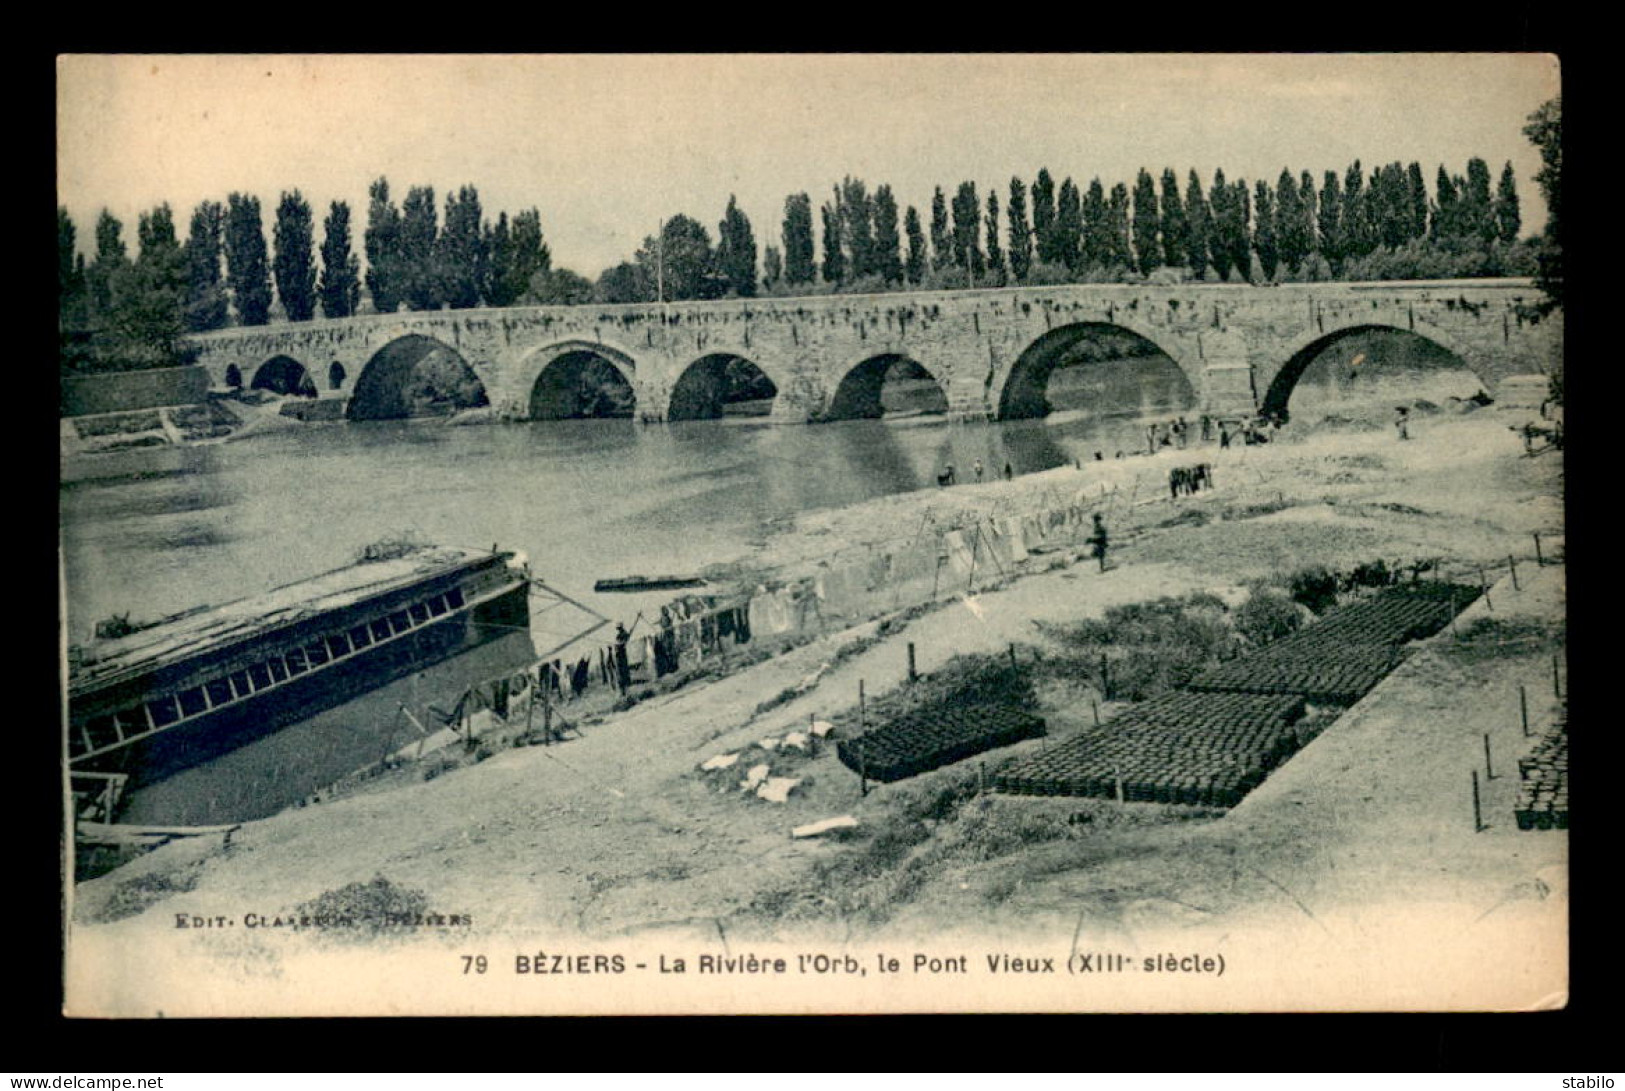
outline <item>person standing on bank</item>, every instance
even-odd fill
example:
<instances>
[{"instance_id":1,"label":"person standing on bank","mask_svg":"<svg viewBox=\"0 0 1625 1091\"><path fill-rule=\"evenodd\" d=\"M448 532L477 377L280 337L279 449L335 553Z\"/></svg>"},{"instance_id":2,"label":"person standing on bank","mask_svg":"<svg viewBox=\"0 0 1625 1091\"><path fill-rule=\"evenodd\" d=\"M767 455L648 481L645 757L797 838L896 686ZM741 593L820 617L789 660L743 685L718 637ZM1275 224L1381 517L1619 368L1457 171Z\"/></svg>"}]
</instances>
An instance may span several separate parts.
<instances>
[{"instance_id":1,"label":"person standing on bank","mask_svg":"<svg viewBox=\"0 0 1625 1091\"><path fill-rule=\"evenodd\" d=\"M1408 440L1408 409L1405 407L1397 407L1396 412L1395 425L1399 441L1403 441Z\"/></svg>"},{"instance_id":2,"label":"person standing on bank","mask_svg":"<svg viewBox=\"0 0 1625 1091\"><path fill-rule=\"evenodd\" d=\"M614 674L616 687L624 696L630 688L630 672L627 647L630 638L629 632L623 623L617 622L614 649Z\"/></svg>"},{"instance_id":3,"label":"person standing on bank","mask_svg":"<svg viewBox=\"0 0 1625 1091\"><path fill-rule=\"evenodd\" d=\"M973 468L973 472L975 476L975 480L979 483L983 480L984 470L982 461L979 458L974 461Z\"/></svg>"},{"instance_id":4,"label":"person standing on bank","mask_svg":"<svg viewBox=\"0 0 1625 1091\"><path fill-rule=\"evenodd\" d=\"M1105 572L1107 565L1108 535L1101 514L1097 512L1093 514L1093 533L1086 541L1091 545L1093 554L1098 561L1100 571Z\"/></svg>"}]
</instances>

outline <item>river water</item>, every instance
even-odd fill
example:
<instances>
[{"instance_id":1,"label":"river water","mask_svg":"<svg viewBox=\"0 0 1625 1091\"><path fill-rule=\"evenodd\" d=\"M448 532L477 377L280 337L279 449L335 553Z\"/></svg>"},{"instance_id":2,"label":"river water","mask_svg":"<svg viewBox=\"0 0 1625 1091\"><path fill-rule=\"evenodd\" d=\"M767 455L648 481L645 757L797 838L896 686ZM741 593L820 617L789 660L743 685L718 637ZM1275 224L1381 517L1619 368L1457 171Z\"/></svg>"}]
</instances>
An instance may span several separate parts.
<instances>
[{"instance_id":1,"label":"river water","mask_svg":"<svg viewBox=\"0 0 1625 1091\"><path fill-rule=\"evenodd\" d=\"M978 458L991 478L1008 463L1019 475L1144 445L1140 411L1163 410L1163 419L1185 408L1178 382L1159 389L1139 389L1110 416L1071 410L1040 420L1000 423L952 423L931 417L841 422L802 427L739 419L640 426L626 420L580 420L459 427L424 421L312 425L212 447L201 472L146 479L78 482L61 492L61 528L70 640L86 638L97 619L127 612L137 619L240 597L348 563L365 544L407 532L434 543L524 550L537 577L608 616L628 618L647 602L638 596L593 593L593 583L603 577L691 572L745 554L767 521L930 486L946 464L967 482ZM584 614L556 609L533 619L538 643L579 630Z\"/></svg>"}]
</instances>

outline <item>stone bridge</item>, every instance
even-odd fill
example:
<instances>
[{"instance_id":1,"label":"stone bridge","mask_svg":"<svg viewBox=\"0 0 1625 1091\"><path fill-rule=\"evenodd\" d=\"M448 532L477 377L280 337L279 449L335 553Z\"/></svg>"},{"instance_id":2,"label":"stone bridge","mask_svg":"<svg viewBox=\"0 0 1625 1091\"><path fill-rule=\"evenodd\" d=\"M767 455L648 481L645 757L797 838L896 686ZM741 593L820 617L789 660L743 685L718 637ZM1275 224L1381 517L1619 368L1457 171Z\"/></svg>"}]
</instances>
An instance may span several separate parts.
<instances>
[{"instance_id":1,"label":"stone bridge","mask_svg":"<svg viewBox=\"0 0 1625 1091\"><path fill-rule=\"evenodd\" d=\"M359 398L405 382L416 361L435 348L453 351L473 371L499 415L511 420L575 416L568 379L590 360L598 369L614 368L628 383L641 421L696 419L720 414L720 371L735 357L750 361L775 387L771 420L798 423L880 415L880 388L890 364L911 360L936 380L955 419L1003 419L1041 415L1049 373L1071 348L1106 329L1126 331L1150 342L1182 370L1201 410L1221 416L1282 408L1308 362L1341 338L1378 329L1417 334L1452 352L1492 393L1508 376L1548 373L1561 366L1561 314L1533 323L1525 315L1540 293L1526 279L1364 284L1225 285L1088 285L652 304L425 311L217 331L193 337L217 386L233 366L246 387L272 367L291 374L304 367L320 388Z\"/></svg>"}]
</instances>

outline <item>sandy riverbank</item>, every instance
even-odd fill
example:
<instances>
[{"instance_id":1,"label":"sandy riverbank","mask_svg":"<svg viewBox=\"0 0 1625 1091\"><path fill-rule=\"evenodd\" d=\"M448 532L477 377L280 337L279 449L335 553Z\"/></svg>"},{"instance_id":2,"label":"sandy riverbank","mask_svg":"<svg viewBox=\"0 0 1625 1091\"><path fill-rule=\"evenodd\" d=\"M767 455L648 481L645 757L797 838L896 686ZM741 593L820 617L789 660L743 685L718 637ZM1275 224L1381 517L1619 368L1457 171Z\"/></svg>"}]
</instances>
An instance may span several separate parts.
<instances>
[{"instance_id":1,"label":"sandy riverbank","mask_svg":"<svg viewBox=\"0 0 1625 1091\"><path fill-rule=\"evenodd\" d=\"M863 551L938 526L1101 496L1118 549L1108 573L1056 553L898 625L872 621L829 634L727 677L649 699L561 746L511 749L465 769L278 815L218 839L173 844L76 890L74 985L135 1010L183 1013L244 996L305 1011L295 983L356 959L363 990L382 982L372 951L316 932L177 931L176 913L210 919L286 913L326 892L377 877L423 892L436 910L473 916L473 932L426 932L387 945L402 968L483 942L567 943L583 951L655 943L678 949L817 941L866 951L876 944L976 951L998 942L1047 950L1227 948L1247 963L1243 1006L1296 1007L1340 986L1354 1007L1531 1006L1562 985L1567 833L1518 833L1509 819L1514 776L1488 782L1489 831L1475 835L1463 801L1481 732L1490 731L1510 771L1519 736L1516 686L1549 694L1550 656L1562 643L1563 567L1534 567L1532 533L1541 533L1549 560L1561 550L1561 454L1525 457L1510 414L1489 410L1417 420L1406 444L1384 426L1292 430L1270 447L1170 451L814 513L766 538L732 576L809 573L838 552ZM864 833L885 828L966 771L946 769L862 795L831 751L781 764L803 782L783 805L744 796L696 770L704 760L853 706L860 678L873 696L903 683L909 642L927 673L957 655L1046 645L1037 624L1099 616L1108 606L1204 589L1238 601L1246 583L1312 562L1341 567L1378 557L1504 564L1510 554L1521 563L1518 592L1504 575L1474 611L1527 622L1535 642L1466 651L1439 637L1229 814L1177 814L1178 808L987 797L924 822L924 835L889 858ZM1207 1006L1138 979L1113 993L1067 991L1051 981L1018 994L915 991L844 994L838 1011L896 1006L919 1010ZM396 1010L728 1010L729 997L666 996L630 985L541 997L511 990L403 999ZM1170 502L1167 468L1202 461L1215 464L1215 490ZM842 841L792 841L790 828L841 813L858 818L861 832ZM1073 692L1044 695L1053 738L1081 728L1090 714ZM832 1010L813 995L743 993L738 1010ZM784 911L836 874L843 887L824 912ZM223 982L215 995L186 991L199 974ZM337 986L324 1010L343 1010L351 990ZM880 863L872 870L840 867L867 854ZM1556 713L1550 699L1531 710L1541 724ZM997 838L1001 823L1033 834ZM1497 951L1493 971L1473 961Z\"/></svg>"}]
</instances>

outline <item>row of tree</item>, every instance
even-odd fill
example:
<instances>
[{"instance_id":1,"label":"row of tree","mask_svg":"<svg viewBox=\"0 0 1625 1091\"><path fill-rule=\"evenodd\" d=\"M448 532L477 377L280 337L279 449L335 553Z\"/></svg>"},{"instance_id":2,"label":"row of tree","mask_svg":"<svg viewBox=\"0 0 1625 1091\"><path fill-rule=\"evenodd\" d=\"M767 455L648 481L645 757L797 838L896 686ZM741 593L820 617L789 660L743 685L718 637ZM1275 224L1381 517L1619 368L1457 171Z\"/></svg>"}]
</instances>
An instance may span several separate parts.
<instances>
[{"instance_id":1,"label":"row of tree","mask_svg":"<svg viewBox=\"0 0 1625 1091\"><path fill-rule=\"evenodd\" d=\"M1057 186L1049 169L1040 170L1030 186L1012 177L1005 204L997 191L979 198L975 182L961 182L951 199L939 186L933 195L928 229L912 205L901 216L889 185L870 191L864 181L846 177L822 206L822 261L815 264L811 199L803 192L786 198L782 228L783 254L770 246L765 259L766 283L775 289L813 289L817 285L881 289L908 284L941 287L1119 279L1170 266L1194 277L1274 279L1306 272L1311 261L1325 264L1324 277L1335 277L1376 251L1422 246L1481 251L1515 246L1521 226L1515 177L1509 162L1493 187L1487 163L1475 157L1460 176L1439 168L1431 195L1419 164L1390 163L1367 173L1357 160L1344 172L1326 171L1318 185L1312 173L1283 170L1275 183L1230 181L1220 168L1208 186L1191 170L1183 188L1173 168L1163 170L1159 181L1142 168L1132 191L1122 182L1107 188L1097 177L1085 189L1067 177Z\"/></svg>"}]
</instances>

